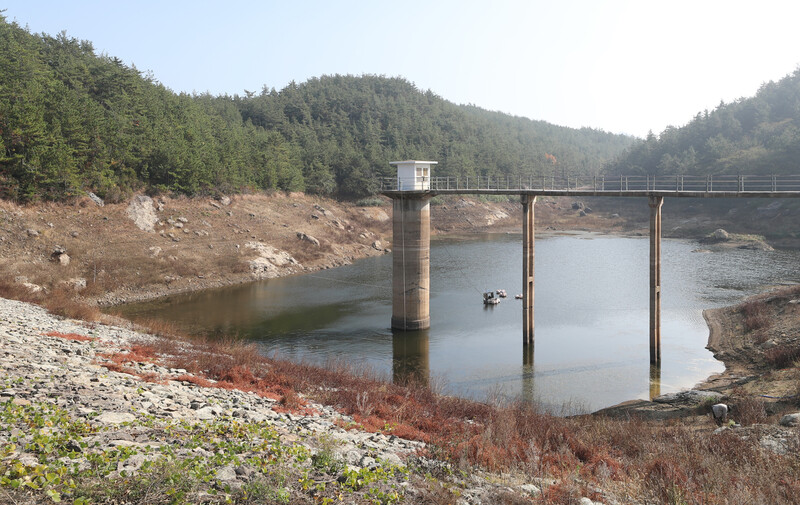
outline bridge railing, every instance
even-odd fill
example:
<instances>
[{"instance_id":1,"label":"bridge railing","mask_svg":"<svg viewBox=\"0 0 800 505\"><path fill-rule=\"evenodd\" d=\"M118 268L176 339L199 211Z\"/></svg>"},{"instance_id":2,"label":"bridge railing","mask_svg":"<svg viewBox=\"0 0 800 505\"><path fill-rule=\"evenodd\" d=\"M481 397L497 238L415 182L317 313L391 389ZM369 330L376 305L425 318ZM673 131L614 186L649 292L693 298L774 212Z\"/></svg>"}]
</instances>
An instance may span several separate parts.
<instances>
[{"instance_id":1,"label":"bridge railing","mask_svg":"<svg viewBox=\"0 0 800 505\"><path fill-rule=\"evenodd\" d=\"M477 191L528 190L607 192L641 192L646 191L673 192L800 192L800 175L720 175L710 176L678 175L648 176L643 176L527 176L431 177L428 182L430 191ZM398 191L398 184L396 178L381 178L381 191Z\"/></svg>"}]
</instances>

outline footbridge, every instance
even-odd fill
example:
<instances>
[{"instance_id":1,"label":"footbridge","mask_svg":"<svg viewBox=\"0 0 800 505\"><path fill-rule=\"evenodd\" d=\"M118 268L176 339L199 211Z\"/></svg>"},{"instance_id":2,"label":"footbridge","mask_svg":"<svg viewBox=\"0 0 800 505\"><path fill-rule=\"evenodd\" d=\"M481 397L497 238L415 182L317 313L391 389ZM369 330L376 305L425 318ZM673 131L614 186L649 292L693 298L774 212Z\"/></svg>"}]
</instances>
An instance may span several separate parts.
<instances>
[{"instance_id":1,"label":"footbridge","mask_svg":"<svg viewBox=\"0 0 800 505\"><path fill-rule=\"evenodd\" d=\"M430 286L430 199L437 195L518 195L522 206L523 218L523 345L529 352L534 344L534 268L535 248L534 205L538 196L599 197L630 197L647 198L650 211L650 309L649 328L651 365L661 365L661 217L664 198L773 198L800 197L800 175L731 175L697 176L680 175L666 176L562 177L548 176L512 177L430 177L431 161L409 160L391 163L398 166L398 177L381 180L381 193L393 199L393 304L391 325L394 330L417 330L430 328L429 292Z\"/></svg>"}]
</instances>

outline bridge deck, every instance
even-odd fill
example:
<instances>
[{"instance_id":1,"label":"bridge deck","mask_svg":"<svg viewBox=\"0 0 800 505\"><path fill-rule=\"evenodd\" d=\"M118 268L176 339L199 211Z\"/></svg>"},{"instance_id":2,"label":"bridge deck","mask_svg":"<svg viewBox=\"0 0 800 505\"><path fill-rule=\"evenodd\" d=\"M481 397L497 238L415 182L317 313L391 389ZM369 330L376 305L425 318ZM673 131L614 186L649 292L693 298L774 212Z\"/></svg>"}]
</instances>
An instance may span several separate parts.
<instances>
[{"instance_id":1,"label":"bridge deck","mask_svg":"<svg viewBox=\"0 0 800 505\"><path fill-rule=\"evenodd\" d=\"M775 198L800 197L800 175L744 176L677 176L562 177L482 177L478 178L452 177L420 178L410 184L404 180L401 188L396 178L381 179L381 193L390 196L417 194L428 194L432 196L440 194L509 195L589 197L595 196L610 197L647 197L652 196L698 198Z\"/></svg>"}]
</instances>

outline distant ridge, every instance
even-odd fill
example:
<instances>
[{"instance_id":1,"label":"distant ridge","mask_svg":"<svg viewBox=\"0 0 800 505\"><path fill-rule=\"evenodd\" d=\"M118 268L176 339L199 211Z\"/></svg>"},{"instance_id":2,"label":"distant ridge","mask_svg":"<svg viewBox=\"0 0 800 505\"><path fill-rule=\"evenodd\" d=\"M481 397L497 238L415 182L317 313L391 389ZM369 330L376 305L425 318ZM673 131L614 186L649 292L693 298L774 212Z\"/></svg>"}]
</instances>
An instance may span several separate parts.
<instances>
[{"instance_id":1,"label":"distant ridge","mask_svg":"<svg viewBox=\"0 0 800 505\"><path fill-rule=\"evenodd\" d=\"M170 191L189 195L259 189L309 192L354 199L375 193L376 177L391 175L390 159L425 158L438 160L437 175L534 175L555 173L594 174L635 141L632 137L590 129L573 129L449 102L429 91L423 92L401 77L328 75L276 90L230 96L174 93L150 75L123 64L118 58L96 54L91 43L60 35L33 34L0 16L0 169L0 196L18 201L59 200L93 191L109 201L120 201L135 190Z\"/></svg>"}]
</instances>

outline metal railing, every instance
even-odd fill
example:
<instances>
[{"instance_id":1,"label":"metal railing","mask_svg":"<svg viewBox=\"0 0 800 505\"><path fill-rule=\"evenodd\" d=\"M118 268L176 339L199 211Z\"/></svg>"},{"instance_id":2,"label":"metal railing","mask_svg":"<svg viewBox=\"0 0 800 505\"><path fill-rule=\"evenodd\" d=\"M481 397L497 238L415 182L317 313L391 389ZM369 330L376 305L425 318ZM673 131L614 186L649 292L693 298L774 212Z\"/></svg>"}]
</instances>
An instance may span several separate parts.
<instances>
[{"instance_id":1,"label":"metal railing","mask_svg":"<svg viewBox=\"0 0 800 505\"><path fill-rule=\"evenodd\" d=\"M517 177L497 176L465 177L429 177L427 190L441 192L476 191L576 191L617 193L624 192L711 192L741 193L800 192L800 175L721 175L711 176L675 175L663 176L578 176L574 177L540 176L521 176ZM381 192L398 191L397 178L381 178Z\"/></svg>"}]
</instances>

